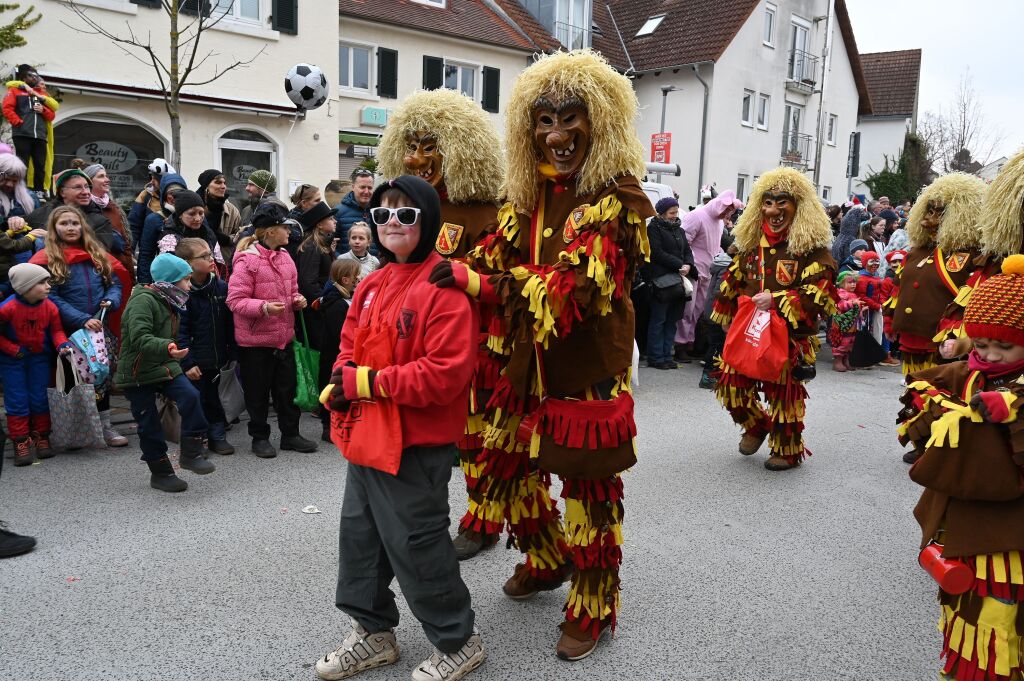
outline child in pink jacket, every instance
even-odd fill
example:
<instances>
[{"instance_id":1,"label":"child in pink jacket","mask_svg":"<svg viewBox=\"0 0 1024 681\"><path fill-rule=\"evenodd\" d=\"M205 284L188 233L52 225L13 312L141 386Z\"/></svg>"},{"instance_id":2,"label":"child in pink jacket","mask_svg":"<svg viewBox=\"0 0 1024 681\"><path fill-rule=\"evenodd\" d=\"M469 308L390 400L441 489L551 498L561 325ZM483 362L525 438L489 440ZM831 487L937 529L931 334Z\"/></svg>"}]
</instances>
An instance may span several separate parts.
<instances>
[{"instance_id":1,"label":"child in pink jacket","mask_svg":"<svg viewBox=\"0 0 1024 681\"><path fill-rule=\"evenodd\" d=\"M291 343L294 336L294 311L306 308L307 300L299 294L295 265L286 249L290 230L284 209L272 202L259 207L251 219L256 233L239 241L235 255L226 304L233 314L241 375L247 410L250 416L248 431L252 439L252 452L260 458L274 458L278 452L270 442L270 427L267 420L272 391L281 434L280 449L304 452L316 451L318 444L299 435L300 410L294 403L296 392L296 365Z\"/></svg>"}]
</instances>

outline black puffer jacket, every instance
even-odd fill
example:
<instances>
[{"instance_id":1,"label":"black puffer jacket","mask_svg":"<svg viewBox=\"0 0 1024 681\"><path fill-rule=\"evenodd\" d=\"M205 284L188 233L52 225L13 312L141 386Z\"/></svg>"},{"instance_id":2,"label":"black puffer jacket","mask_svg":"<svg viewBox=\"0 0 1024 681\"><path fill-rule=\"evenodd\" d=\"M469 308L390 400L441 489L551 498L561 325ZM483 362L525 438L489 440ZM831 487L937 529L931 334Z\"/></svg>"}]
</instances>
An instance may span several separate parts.
<instances>
[{"instance_id":1,"label":"black puffer jacket","mask_svg":"<svg viewBox=\"0 0 1024 681\"><path fill-rule=\"evenodd\" d=\"M180 316L180 323L176 340L178 347L189 349L189 354L179 362L185 372L195 365L204 370L218 370L235 356L233 316L225 304L228 291L227 284L213 273L206 283L200 286L193 285L189 295L186 312Z\"/></svg>"},{"instance_id":2,"label":"black puffer jacket","mask_svg":"<svg viewBox=\"0 0 1024 681\"><path fill-rule=\"evenodd\" d=\"M650 263L645 266L647 280L652 281L660 276L670 273L677 273L685 265L690 265L690 270L687 276L696 282L698 276L692 252L679 220L670 223L657 216L651 220L648 226L648 235L651 251Z\"/></svg>"}]
</instances>

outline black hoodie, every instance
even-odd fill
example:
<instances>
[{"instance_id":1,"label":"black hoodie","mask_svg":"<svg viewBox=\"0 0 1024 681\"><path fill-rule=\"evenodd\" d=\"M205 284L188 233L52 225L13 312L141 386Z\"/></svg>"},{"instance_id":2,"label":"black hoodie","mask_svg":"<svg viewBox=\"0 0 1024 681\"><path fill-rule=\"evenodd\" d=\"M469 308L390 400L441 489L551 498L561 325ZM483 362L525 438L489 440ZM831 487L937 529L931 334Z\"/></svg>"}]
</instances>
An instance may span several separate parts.
<instances>
[{"instance_id":1,"label":"black hoodie","mask_svg":"<svg viewBox=\"0 0 1024 681\"><path fill-rule=\"evenodd\" d=\"M420 209L421 230L419 242L407 262L412 263L423 262L433 250L440 230L440 199L434 187L418 176L404 175L380 184L375 190L370 201L370 210L381 205L381 197L391 187L397 188L407 195L415 207ZM378 233L378 227L371 219L370 225L374 241L377 245L382 264L396 261L394 254L381 244Z\"/></svg>"}]
</instances>

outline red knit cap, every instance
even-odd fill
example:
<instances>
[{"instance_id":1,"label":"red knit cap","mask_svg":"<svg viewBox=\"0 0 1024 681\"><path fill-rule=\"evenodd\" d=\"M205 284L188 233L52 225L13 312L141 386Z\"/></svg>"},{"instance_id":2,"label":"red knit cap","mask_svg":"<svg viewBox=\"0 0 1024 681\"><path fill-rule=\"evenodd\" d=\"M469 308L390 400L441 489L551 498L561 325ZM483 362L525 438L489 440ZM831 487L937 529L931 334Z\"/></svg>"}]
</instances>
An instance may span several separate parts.
<instances>
[{"instance_id":1,"label":"red knit cap","mask_svg":"<svg viewBox=\"0 0 1024 681\"><path fill-rule=\"evenodd\" d=\"M878 253L874 251L864 251L861 255L861 262L864 269L868 267L869 262L873 260L877 262L880 267L881 263L881 259Z\"/></svg>"},{"instance_id":2,"label":"red knit cap","mask_svg":"<svg viewBox=\"0 0 1024 681\"><path fill-rule=\"evenodd\" d=\"M964 323L966 334L972 338L987 338L1024 346L1024 255L1011 255L1004 260L1002 266L1002 274L990 277L972 293L964 314Z\"/></svg>"}]
</instances>

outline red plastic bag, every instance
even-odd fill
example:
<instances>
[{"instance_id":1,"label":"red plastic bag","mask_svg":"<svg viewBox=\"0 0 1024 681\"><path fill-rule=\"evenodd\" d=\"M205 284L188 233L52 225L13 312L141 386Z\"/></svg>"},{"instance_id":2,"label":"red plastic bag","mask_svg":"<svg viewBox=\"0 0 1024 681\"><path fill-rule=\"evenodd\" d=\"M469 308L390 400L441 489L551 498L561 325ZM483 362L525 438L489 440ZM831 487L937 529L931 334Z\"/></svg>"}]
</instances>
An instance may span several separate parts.
<instances>
[{"instance_id":1,"label":"red plastic bag","mask_svg":"<svg viewBox=\"0 0 1024 681\"><path fill-rule=\"evenodd\" d=\"M738 309L729 329L722 353L722 360L740 375L767 382L778 382L783 369L789 357L789 343L786 323L774 309L759 311L749 296L740 296L738 303Z\"/></svg>"}]
</instances>

